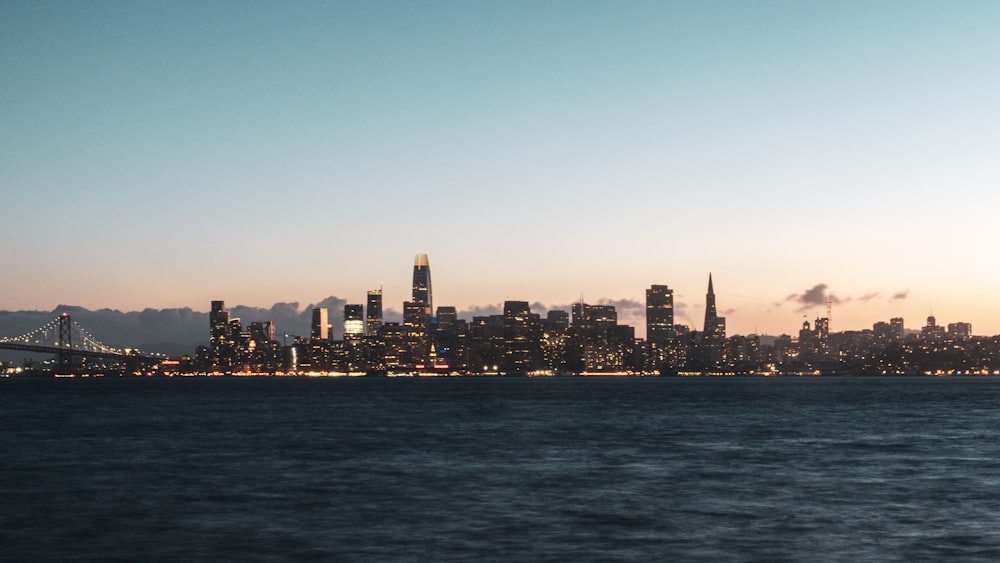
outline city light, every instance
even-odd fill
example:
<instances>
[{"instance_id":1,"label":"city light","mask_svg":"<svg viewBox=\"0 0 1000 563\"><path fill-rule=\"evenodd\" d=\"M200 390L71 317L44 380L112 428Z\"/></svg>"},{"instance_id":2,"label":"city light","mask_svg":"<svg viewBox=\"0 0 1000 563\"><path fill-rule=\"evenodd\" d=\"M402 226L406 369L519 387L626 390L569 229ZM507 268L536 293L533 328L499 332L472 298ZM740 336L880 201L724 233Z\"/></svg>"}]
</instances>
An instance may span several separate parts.
<instances>
[{"instance_id":1,"label":"city light","mask_svg":"<svg viewBox=\"0 0 1000 563\"><path fill-rule=\"evenodd\" d=\"M1000 375L1000 337L974 337L970 323L954 322L942 325L931 315L920 329L906 329L902 317L875 322L869 330L831 331L830 315L804 321L795 335L728 335L726 318L719 315L713 275L708 275L702 331L674 321L673 289L658 283L646 290L646 338L636 338L634 327L620 323L615 305L577 302L567 311L549 310L544 318L532 311L528 301L505 301L502 313L461 319L454 307L431 308L432 295L429 259L422 253L414 260L412 298L402 303L403 323L382 321L382 289L368 291L367 312L362 304L345 304L341 338L334 337L327 309L315 307L311 333L307 338L284 333L279 343L273 321L244 322L231 317L223 301L212 301L208 322L209 345L179 359L131 347L115 348L101 342L64 312L44 325L19 336L0 338L0 348L52 354L56 360L37 364L32 371L47 370L62 376L122 373L157 375L356 377L360 375L413 376L497 376L514 377L691 375L700 376L809 376L835 374L959 376ZM19 375L24 372L4 366L3 375Z\"/></svg>"}]
</instances>

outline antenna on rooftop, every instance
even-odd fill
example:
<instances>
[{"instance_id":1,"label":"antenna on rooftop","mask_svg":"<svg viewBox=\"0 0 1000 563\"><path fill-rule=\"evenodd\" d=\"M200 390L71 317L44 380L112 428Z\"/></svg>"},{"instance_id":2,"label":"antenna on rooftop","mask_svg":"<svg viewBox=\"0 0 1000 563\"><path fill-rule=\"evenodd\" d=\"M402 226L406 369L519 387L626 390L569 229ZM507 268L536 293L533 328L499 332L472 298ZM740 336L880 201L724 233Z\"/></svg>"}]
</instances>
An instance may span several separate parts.
<instances>
[{"instance_id":1,"label":"antenna on rooftop","mask_svg":"<svg viewBox=\"0 0 1000 563\"><path fill-rule=\"evenodd\" d=\"M827 330L832 334L832 299L828 296L826 300L827 318Z\"/></svg>"}]
</instances>

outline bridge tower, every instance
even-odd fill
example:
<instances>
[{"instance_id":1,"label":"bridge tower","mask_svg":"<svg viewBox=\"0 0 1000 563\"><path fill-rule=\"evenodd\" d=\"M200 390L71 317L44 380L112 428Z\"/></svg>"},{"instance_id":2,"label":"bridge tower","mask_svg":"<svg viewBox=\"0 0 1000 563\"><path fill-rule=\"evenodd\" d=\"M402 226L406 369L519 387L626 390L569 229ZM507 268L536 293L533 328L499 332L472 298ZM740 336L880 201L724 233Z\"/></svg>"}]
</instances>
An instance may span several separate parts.
<instances>
[{"instance_id":1,"label":"bridge tower","mask_svg":"<svg viewBox=\"0 0 1000 563\"><path fill-rule=\"evenodd\" d=\"M60 349L58 357L58 368L60 374L71 374L73 369L72 344L72 327L70 317L68 313L63 313L58 319L59 322L58 327L58 345Z\"/></svg>"}]
</instances>

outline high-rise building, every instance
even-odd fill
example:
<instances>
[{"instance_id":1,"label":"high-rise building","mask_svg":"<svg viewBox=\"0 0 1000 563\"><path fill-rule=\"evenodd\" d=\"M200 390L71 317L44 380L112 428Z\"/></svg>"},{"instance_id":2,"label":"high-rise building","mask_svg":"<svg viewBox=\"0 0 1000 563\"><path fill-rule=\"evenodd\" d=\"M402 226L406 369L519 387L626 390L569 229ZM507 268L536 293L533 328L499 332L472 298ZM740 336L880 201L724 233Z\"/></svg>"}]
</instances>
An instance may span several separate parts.
<instances>
[{"instance_id":1,"label":"high-rise building","mask_svg":"<svg viewBox=\"0 0 1000 563\"><path fill-rule=\"evenodd\" d=\"M561 310L549 310L546 319L549 324L566 331L569 327L569 313Z\"/></svg>"},{"instance_id":2,"label":"high-rise building","mask_svg":"<svg viewBox=\"0 0 1000 563\"><path fill-rule=\"evenodd\" d=\"M427 254L417 254L415 258L413 269L412 288L412 301L417 302L424 303L427 309L428 315L433 311L431 277L429 266L429 262Z\"/></svg>"},{"instance_id":3,"label":"high-rise building","mask_svg":"<svg viewBox=\"0 0 1000 563\"><path fill-rule=\"evenodd\" d=\"M457 309L453 306L439 306L436 313L437 327L437 331L449 332L454 331L457 321Z\"/></svg>"},{"instance_id":4,"label":"high-rise building","mask_svg":"<svg viewBox=\"0 0 1000 563\"><path fill-rule=\"evenodd\" d=\"M432 341L437 353L436 363L440 366L446 365L451 369L455 370L464 368L466 364L466 350L467 322L458 320L457 309L453 306L439 306L436 311L434 328L431 332Z\"/></svg>"},{"instance_id":5,"label":"high-rise building","mask_svg":"<svg viewBox=\"0 0 1000 563\"><path fill-rule=\"evenodd\" d=\"M617 323L617 315L615 307L611 305L591 305L581 302L572 305L572 326L579 331L590 332L604 332L614 327Z\"/></svg>"},{"instance_id":6,"label":"high-rise building","mask_svg":"<svg viewBox=\"0 0 1000 563\"><path fill-rule=\"evenodd\" d=\"M215 350L220 350L227 339L230 313L225 308L224 301L219 300L211 302L210 325L210 346Z\"/></svg>"},{"instance_id":7,"label":"high-rise building","mask_svg":"<svg viewBox=\"0 0 1000 563\"><path fill-rule=\"evenodd\" d=\"M251 323L249 328L252 340L259 345L269 343L275 339L275 330L273 322L269 321L258 321Z\"/></svg>"},{"instance_id":8,"label":"high-rise building","mask_svg":"<svg viewBox=\"0 0 1000 563\"><path fill-rule=\"evenodd\" d=\"M726 340L726 326L724 317L718 317L712 277L710 273L706 298L706 308L702 339L702 348L697 356L696 367L710 371L719 369L723 365Z\"/></svg>"},{"instance_id":9,"label":"high-rise building","mask_svg":"<svg viewBox=\"0 0 1000 563\"><path fill-rule=\"evenodd\" d=\"M365 330L365 326L363 312L363 306L360 304L346 304L344 307L344 340L359 340L364 336Z\"/></svg>"},{"instance_id":10,"label":"high-rise building","mask_svg":"<svg viewBox=\"0 0 1000 563\"><path fill-rule=\"evenodd\" d=\"M311 335L312 340L328 340L330 337L330 326L329 322L328 309L324 307L313 308L312 314Z\"/></svg>"},{"instance_id":11,"label":"high-rise building","mask_svg":"<svg viewBox=\"0 0 1000 563\"><path fill-rule=\"evenodd\" d=\"M211 359L213 366L225 368L230 366L234 363L236 354L236 342L231 327L230 313L225 309L224 301L211 301L210 326L210 337ZM235 336L239 337L239 329Z\"/></svg>"},{"instance_id":12,"label":"high-rise building","mask_svg":"<svg viewBox=\"0 0 1000 563\"><path fill-rule=\"evenodd\" d=\"M928 339L940 339L944 337L945 333L945 327L936 324L936 319L933 315L927 316L927 323L921 330L921 337Z\"/></svg>"},{"instance_id":13,"label":"high-rise building","mask_svg":"<svg viewBox=\"0 0 1000 563\"><path fill-rule=\"evenodd\" d=\"M905 335L904 319L900 317L890 318L890 325L893 330L893 336L897 339L903 339Z\"/></svg>"},{"instance_id":14,"label":"high-rise building","mask_svg":"<svg viewBox=\"0 0 1000 563\"><path fill-rule=\"evenodd\" d=\"M503 349L504 355L503 363L505 372L509 374L525 374L537 368L537 361L540 356L538 323L539 316L530 312L529 302L523 301L505 301L504 306L503 323L504 345Z\"/></svg>"},{"instance_id":15,"label":"high-rise building","mask_svg":"<svg viewBox=\"0 0 1000 563\"><path fill-rule=\"evenodd\" d=\"M952 338L968 338L972 336L972 332L971 323L961 322L949 323L947 326L947 334Z\"/></svg>"},{"instance_id":16,"label":"high-rise building","mask_svg":"<svg viewBox=\"0 0 1000 563\"><path fill-rule=\"evenodd\" d=\"M674 336L673 319L673 291L667 285L652 285L646 292L646 319L647 341L662 344L672 340Z\"/></svg>"},{"instance_id":17,"label":"high-rise building","mask_svg":"<svg viewBox=\"0 0 1000 563\"><path fill-rule=\"evenodd\" d=\"M726 339L726 331L725 318L717 315L716 304L712 276L710 272L708 284L708 289L706 295L706 306L703 330L705 338L720 343Z\"/></svg>"},{"instance_id":18,"label":"high-rise building","mask_svg":"<svg viewBox=\"0 0 1000 563\"><path fill-rule=\"evenodd\" d=\"M382 288L375 290L371 290L367 292L367 305L366 328L366 334L370 336L374 336L378 335L383 322L382 305Z\"/></svg>"},{"instance_id":19,"label":"high-rise building","mask_svg":"<svg viewBox=\"0 0 1000 563\"><path fill-rule=\"evenodd\" d=\"M429 323L429 314L427 306L422 302L409 301L403 303L403 323L408 357L404 360L404 365L419 369L424 369L430 352Z\"/></svg>"}]
</instances>

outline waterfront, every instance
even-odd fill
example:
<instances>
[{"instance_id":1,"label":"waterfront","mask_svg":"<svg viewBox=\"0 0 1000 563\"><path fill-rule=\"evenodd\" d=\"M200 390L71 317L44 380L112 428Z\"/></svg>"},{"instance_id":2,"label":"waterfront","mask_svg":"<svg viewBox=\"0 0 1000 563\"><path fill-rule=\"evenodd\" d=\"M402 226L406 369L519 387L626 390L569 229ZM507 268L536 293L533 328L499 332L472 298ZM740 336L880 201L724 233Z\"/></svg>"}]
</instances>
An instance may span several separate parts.
<instances>
[{"instance_id":1,"label":"waterfront","mask_svg":"<svg viewBox=\"0 0 1000 563\"><path fill-rule=\"evenodd\" d=\"M8 560L285 560L881 560L996 560L1000 555L1000 502L992 492L1000 481L999 378L152 378L0 380L0 445L5 461L0 477L0 549Z\"/></svg>"}]
</instances>

